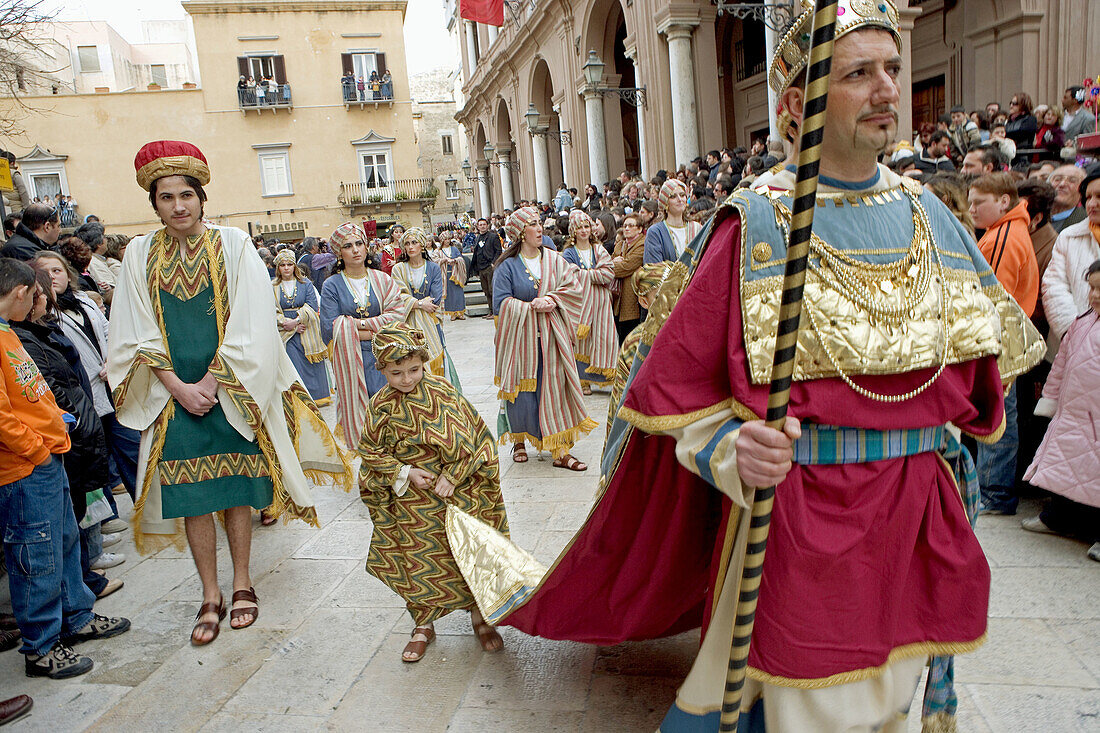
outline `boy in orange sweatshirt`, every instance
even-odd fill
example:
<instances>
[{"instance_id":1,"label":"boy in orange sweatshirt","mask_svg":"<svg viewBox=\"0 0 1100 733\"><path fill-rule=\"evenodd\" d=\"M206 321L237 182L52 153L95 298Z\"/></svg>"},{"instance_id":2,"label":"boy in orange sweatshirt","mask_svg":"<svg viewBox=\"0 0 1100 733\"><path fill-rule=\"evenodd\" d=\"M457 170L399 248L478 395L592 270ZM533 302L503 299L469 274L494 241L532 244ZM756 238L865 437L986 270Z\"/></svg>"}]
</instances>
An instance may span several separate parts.
<instances>
[{"instance_id":1,"label":"boy in orange sweatshirt","mask_svg":"<svg viewBox=\"0 0 1100 733\"><path fill-rule=\"evenodd\" d=\"M34 271L23 262L0 257L0 519L13 611L22 633L26 675L62 678L83 674L93 668L92 660L72 650L70 643L117 635L127 630L131 623L125 618L109 618L93 614L94 595L82 581L78 531L61 457L71 446L63 414L38 369L7 322L26 319L38 297Z\"/></svg>"},{"instance_id":2,"label":"boy in orange sweatshirt","mask_svg":"<svg viewBox=\"0 0 1100 733\"><path fill-rule=\"evenodd\" d=\"M999 172L982 176L971 183L969 193L969 210L976 228L986 230L978 245L998 280L1029 317L1035 311L1040 283L1037 263L1028 227L1030 221L1025 202L1018 197L1015 183L1010 174ZM982 497L981 508L982 513L1015 515L1019 498L1015 491L1017 458L1019 443L1017 419L1016 387L1014 382L1004 398L1005 418L1003 436L994 444L978 443L977 466Z\"/></svg>"}]
</instances>

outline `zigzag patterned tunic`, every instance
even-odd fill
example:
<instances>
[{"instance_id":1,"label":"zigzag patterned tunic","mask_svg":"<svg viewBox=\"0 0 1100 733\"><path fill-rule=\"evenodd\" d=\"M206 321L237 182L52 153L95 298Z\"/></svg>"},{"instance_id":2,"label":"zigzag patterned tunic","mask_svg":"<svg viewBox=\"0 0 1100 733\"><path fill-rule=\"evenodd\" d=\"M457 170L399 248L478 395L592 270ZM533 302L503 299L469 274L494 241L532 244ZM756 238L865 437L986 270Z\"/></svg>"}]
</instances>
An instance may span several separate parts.
<instances>
[{"instance_id":1,"label":"zigzag patterned tunic","mask_svg":"<svg viewBox=\"0 0 1100 733\"><path fill-rule=\"evenodd\" d=\"M500 475L495 440L473 406L443 378L426 372L419 384L407 395L387 386L372 397L358 450L363 462L360 471L360 496L369 509L374 528L366 569L404 599L416 626L428 624L452 611L474 608L474 599L453 558L445 532L445 502L452 501L457 508L507 534L507 520L499 482ZM438 497L431 489L421 490L407 483L407 466L446 476L456 487L448 501Z\"/></svg>"}]
</instances>

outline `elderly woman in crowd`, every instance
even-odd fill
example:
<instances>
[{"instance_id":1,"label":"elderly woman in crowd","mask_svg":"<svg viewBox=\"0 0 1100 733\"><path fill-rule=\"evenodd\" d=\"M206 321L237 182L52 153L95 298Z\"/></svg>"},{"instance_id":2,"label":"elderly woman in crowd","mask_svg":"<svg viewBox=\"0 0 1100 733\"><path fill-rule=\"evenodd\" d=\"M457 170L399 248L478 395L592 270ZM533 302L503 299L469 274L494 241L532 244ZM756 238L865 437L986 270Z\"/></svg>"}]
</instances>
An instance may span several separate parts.
<instances>
[{"instance_id":1,"label":"elderly woman in crowd","mask_svg":"<svg viewBox=\"0 0 1100 733\"><path fill-rule=\"evenodd\" d=\"M383 271L367 267L367 238L361 226L348 221L336 229L329 241L338 249L334 275L325 281L321 294L320 326L323 339L331 345L332 363L336 385L337 417L348 447L353 449L358 443L370 397L385 385L385 379L376 368L371 343L375 333L386 325L403 321L407 316L410 304L394 280Z\"/></svg>"},{"instance_id":2,"label":"elderly woman in crowd","mask_svg":"<svg viewBox=\"0 0 1100 733\"><path fill-rule=\"evenodd\" d=\"M568 236L563 254L564 259L577 268L583 296L577 332L576 358L583 394L591 394L591 383L608 384L614 375L618 341L613 314L611 285L616 281L611 257L593 236L591 217L582 210L574 210L569 217Z\"/></svg>"},{"instance_id":3,"label":"elderly woman in crowd","mask_svg":"<svg viewBox=\"0 0 1100 733\"><path fill-rule=\"evenodd\" d=\"M400 259L393 267L391 275L404 294L409 297L409 307L406 322L411 327L424 333L425 345L429 358L426 368L432 373L445 377L456 389L460 389L458 376L446 350L444 335L439 316L444 299L444 287L442 270L439 264L427 258L425 249L430 241L426 232L421 227L413 227L405 232L399 243L402 253Z\"/></svg>"},{"instance_id":4,"label":"elderly woman in crowd","mask_svg":"<svg viewBox=\"0 0 1100 733\"><path fill-rule=\"evenodd\" d=\"M525 444L528 439L536 449L552 452L555 467L581 472L588 468L569 453L575 441L598 425L586 414L575 360L574 349L583 296L576 272L559 253L542 246L542 227L535 207L521 207L510 216L504 228L510 243L497 262L493 283L493 311L499 318L496 336L495 381L504 404L500 442L513 442L512 458L517 464L528 461Z\"/></svg>"}]
</instances>

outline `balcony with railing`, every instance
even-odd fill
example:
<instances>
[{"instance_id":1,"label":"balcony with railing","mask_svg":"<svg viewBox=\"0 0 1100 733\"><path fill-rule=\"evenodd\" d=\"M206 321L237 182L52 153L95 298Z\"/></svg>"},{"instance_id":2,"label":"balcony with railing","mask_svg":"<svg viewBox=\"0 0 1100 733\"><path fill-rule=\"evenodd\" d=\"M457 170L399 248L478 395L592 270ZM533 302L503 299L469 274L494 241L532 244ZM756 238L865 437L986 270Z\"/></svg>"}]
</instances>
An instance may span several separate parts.
<instances>
[{"instance_id":1,"label":"balcony with railing","mask_svg":"<svg viewBox=\"0 0 1100 733\"><path fill-rule=\"evenodd\" d=\"M340 80L342 97L345 108L357 106L361 109L365 107L377 107L383 105L392 107L394 98L392 81L377 81L378 88L374 89L371 81L365 81L350 79L345 77Z\"/></svg>"},{"instance_id":2,"label":"balcony with railing","mask_svg":"<svg viewBox=\"0 0 1100 733\"><path fill-rule=\"evenodd\" d=\"M274 84L237 87L239 108L245 115L250 111L256 111L261 114L265 110L270 110L275 114L280 109L292 109L292 103L291 86L287 83L282 84Z\"/></svg>"},{"instance_id":3,"label":"balcony with railing","mask_svg":"<svg viewBox=\"0 0 1100 733\"><path fill-rule=\"evenodd\" d=\"M409 179L392 179L388 181L382 181L380 186L375 182L341 183L338 200L341 205L353 210L358 208L396 204L400 208L401 203L412 203L421 204L435 200L439 193L432 178L411 178Z\"/></svg>"}]
</instances>

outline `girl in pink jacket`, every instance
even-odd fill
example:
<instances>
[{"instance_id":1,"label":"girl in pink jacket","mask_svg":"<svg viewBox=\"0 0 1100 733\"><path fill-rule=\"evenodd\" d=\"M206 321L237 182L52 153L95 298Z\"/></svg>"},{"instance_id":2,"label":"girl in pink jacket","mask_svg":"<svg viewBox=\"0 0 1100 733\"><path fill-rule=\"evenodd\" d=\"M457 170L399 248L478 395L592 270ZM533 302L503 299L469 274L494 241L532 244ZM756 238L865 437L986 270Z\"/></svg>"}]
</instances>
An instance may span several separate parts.
<instances>
[{"instance_id":1,"label":"girl in pink jacket","mask_svg":"<svg viewBox=\"0 0 1100 733\"><path fill-rule=\"evenodd\" d=\"M1031 531L1074 536L1093 543L1087 554L1092 559L1100 562L1100 259L1088 266L1085 277L1089 285L1088 303L1091 308L1073 322L1063 340L1035 411L1037 415L1052 416L1052 421L1036 454L1024 477L1030 483L1056 494L1038 517L1022 520L1023 528Z\"/></svg>"}]
</instances>

